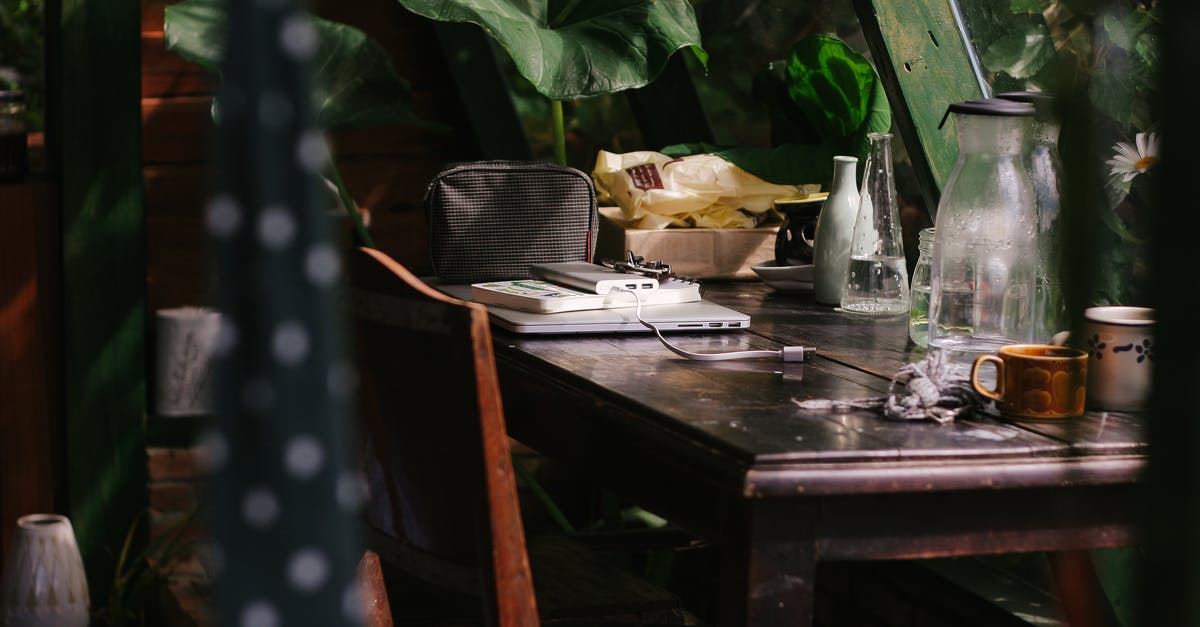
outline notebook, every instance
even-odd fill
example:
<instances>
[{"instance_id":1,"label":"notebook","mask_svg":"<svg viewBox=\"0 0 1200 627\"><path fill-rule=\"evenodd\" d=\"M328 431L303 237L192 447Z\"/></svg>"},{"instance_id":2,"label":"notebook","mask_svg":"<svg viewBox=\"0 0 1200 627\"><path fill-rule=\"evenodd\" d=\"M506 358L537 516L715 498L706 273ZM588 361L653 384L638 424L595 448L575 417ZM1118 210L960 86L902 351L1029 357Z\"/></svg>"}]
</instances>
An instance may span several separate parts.
<instances>
[{"instance_id":1,"label":"notebook","mask_svg":"<svg viewBox=\"0 0 1200 627\"><path fill-rule=\"evenodd\" d=\"M511 332L522 334L547 334L651 332L637 321L634 308L582 310L547 314L531 313L494 305L487 305L492 324ZM665 331L718 331L749 328L750 316L705 300L685 303L642 307L642 317ZM457 298L471 300L471 285L447 285L426 279L431 286Z\"/></svg>"}]
</instances>

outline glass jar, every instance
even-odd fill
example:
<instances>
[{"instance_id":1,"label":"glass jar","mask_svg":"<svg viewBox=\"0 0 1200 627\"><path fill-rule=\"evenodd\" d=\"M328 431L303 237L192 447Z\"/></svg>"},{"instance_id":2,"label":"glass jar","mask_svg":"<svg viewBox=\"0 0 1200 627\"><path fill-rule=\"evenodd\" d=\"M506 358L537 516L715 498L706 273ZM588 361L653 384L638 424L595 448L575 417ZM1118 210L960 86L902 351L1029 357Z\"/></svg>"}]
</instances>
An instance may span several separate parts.
<instances>
[{"instance_id":1,"label":"glass jar","mask_svg":"<svg viewBox=\"0 0 1200 627\"><path fill-rule=\"evenodd\" d=\"M859 207L851 238L846 283L841 295L841 308L848 312L879 316L904 315L909 309L908 275L901 234L891 155L891 133L869 133L870 151L865 167Z\"/></svg>"},{"instance_id":2,"label":"glass jar","mask_svg":"<svg viewBox=\"0 0 1200 627\"><path fill-rule=\"evenodd\" d=\"M953 113L958 130L959 154L940 201L935 224L936 232L931 270L929 347L968 354L968 360L976 354L990 353L1007 344L1032 342L1033 335L1032 304L1034 290L1036 217L1034 193L1022 161L1028 145L1034 108L1028 104L995 99L982 99L951 104L946 115Z\"/></svg>"},{"instance_id":3,"label":"glass jar","mask_svg":"<svg viewBox=\"0 0 1200 627\"><path fill-rule=\"evenodd\" d=\"M1059 174L1062 170L1058 152L1058 141L1061 127L1054 112L1054 96L1041 92L1007 92L996 95L1002 99L1028 103L1034 106L1036 113L1030 150L1026 153L1025 166L1034 191L1037 216L1037 255L1033 305L1034 341L1047 342L1057 333L1066 329L1068 323L1059 272L1060 262L1059 253L1063 250L1061 230L1058 225L1060 202Z\"/></svg>"},{"instance_id":4,"label":"glass jar","mask_svg":"<svg viewBox=\"0 0 1200 627\"><path fill-rule=\"evenodd\" d=\"M18 91L0 91L0 181L17 181L25 179L28 174L28 160L25 115L26 107L23 94Z\"/></svg>"},{"instance_id":5,"label":"glass jar","mask_svg":"<svg viewBox=\"0 0 1200 627\"><path fill-rule=\"evenodd\" d=\"M928 345L929 323L929 305L931 286L931 262L935 228L927 228L920 231L918 235L918 258L914 267L910 287L910 308L909 335L912 341L919 346L924 347Z\"/></svg>"}]
</instances>

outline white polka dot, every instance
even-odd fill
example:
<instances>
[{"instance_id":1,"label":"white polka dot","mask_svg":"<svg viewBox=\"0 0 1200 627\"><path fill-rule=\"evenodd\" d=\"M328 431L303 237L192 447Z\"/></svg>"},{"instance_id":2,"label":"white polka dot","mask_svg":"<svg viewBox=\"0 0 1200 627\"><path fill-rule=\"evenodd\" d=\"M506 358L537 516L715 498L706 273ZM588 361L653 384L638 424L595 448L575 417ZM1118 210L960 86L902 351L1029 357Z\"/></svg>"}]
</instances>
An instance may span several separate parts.
<instances>
[{"instance_id":1,"label":"white polka dot","mask_svg":"<svg viewBox=\"0 0 1200 627\"><path fill-rule=\"evenodd\" d=\"M320 471L324 463L324 449L316 438L310 435L301 435L294 438L288 443L285 454L285 462L288 472L294 477L300 479L309 479Z\"/></svg>"},{"instance_id":2,"label":"white polka dot","mask_svg":"<svg viewBox=\"0 0 1200 627\"><path fill-rule=\"evenodd\" d=\"M256 528L262 529L274 523L280 512L280 507L277 497L271 492L265 488L256 488L246 493L243 502L242 512L247 523Z\"/></svg>"},{"instance_id":3,"label":"white polka dot","mask_svg":"<svg viewBox=\"0 0 1200 627\"><path fill-rule=\"evenodd\" d=\"M320 172L325 166L328 160L328 152L323 135L315 129L309 129L302 134L297 144L296 150L298 162L304 170L313 173Z\"/></svg>"},{"instance_id":4,"label":"white polka dot","mask_svg":"<svg viewBox=\"0 0 1200 627\"><path fill-rule=\"evenodd\" d=\"M338 504L345 512L356 512L366 498L368 490L365 478L357 471L344 471L338 478L336 484L336 499Z\"/></svg>"},{"instance_id":5,"label":"white polka dot","mask_svg":"<svg viewBox=\"0 0 1200 627\"><path fill-rule=\"evenodd\" d=\"M294 59L300 61L306 61L311 58L316 49L317 43L316 32L311 23L303 14L295 13L284 18L280 31L280 44L283 50Z\"/></svg>"},{"instance_id":6,"label":"white polka dot","mask_svg":"<svg viewBox=\"0 0 1200 627\"><path fill-rule=\"evenodd\" d=\"M314 548L306 548L295 552L289 559L287 566L287 572L288 580L295 589L302 592L314 592L324 585L328 579L330 571L330 564L324 553Z\"/></svg>"},{"instance_id":7,"label":"white polka dot","mask_svg":"<svg viewBox=\"0 0 1200 627\"><path fill-rule=\"evenodd\" d=\"M228 459L229 451L229 445L223 434L214 429L209 429L198 438L198 444L202 452L200 461L204 469L208 472L214 472L222 468Z\"/></svg>"},{"instance_id":8,"label":"white polka dot","mask_svg":"<svg viewBox=\"0 0 1200 627\"><path fill-rule=\"evenodd\" d=\"M352 581L346 588L342 597L342 612L345 618L352 622L358 623L362 621L365 615L365 603L363 593L359 585L356 581Z\"/></svg>"},{"instance_id":9,"label":"white polka dot","mask_svg":"<svg viewBox=\"0 0 1200 627\"><path fill-rule=\"evenodd\" d=\"M353 366L344 362L336 362L330 365L327 375L327 391L336 399L348 399L357 387L357 374Z\"/></svg>"},{"instance_id":10,"label":"white polka dot","mask_svg":"<svg viewBox=\"0 0 1200 627\"><path fill-rule=\"evenodd\" d=\"M302 362L309 352L310 342L308 333L302 324L296 321L285 321L275 328L272 339L272 348L274 356L282 365L294 366Z\"/></svg>"},{"instance_id":11,"label":"white polka dot","mask_svg":"<svg viewBox=\"0 0 1200 627\"><path fill-rule=\"evenodd\" d=\"M210 234L219 239L226 239L234 235L242 223L242 211L235 197L227 193L222 193L213 197L209 202L206 208L206 224Z\"/></svg>"},{"instance_id":12,"label":"white polka dot","mask_svg":"<svg viewBox=\"0 0 1200 627\"><path fill-rule=\"evenodd\" d=\"M269 601L263 600L259 600L247 604L243 609L240 616L240 627L278 627L281 622L280 616L278 610Z\"/></svg>"},{"instance_id":13,"label":"white polka dot","mask_svg":"<svg viewBox=\"0 0 1200 627\"><path fill-rule=\"evenodd\" d=\"M218 329L214 347L214 354L219 357L224 357L230 354L236 347L238 343L238 331L236 326L232 319L222 314L219 318Z\"/></svg>"},{"instance_id":14,"label":"white polka dot","mask_svg":"<svg viewBox=\"0 0 1200 627\"><path fill-rule=\"evenodd\" d=\"M341 272L341 260L335 248L326 242L313 247L306 256L305 263L305 272L309 280L318 287L329 287L335 282Z\"/></svg>"},{"instance_id":15,"label":"white polka dot","mask_svg":"<svg viewBox=\"0 0 1200 627\"><path fill-rule=\"evenodd\" d=\"M258 414L265 414L274 407L275 399L275 390L271 383L263 377L256 377L251 379L243 386L242 395L243 406L248 410Z\"/></svg>"},{"instance_id":16,"label":"white polka dot","mask_svg":"<svg viewBox=\"0 0 1200 627\"><path fill-rule=\"evenodd\" d=\"M271 91L263 95L258 104L258 113L260 122L266 127L277 129L287 126L291 121L293 110L292 103L285 94L277 91Z\"/></svg>"},{"instance_id":17,"label":"white polka dot","mask_svg":"<svg viewBox=\"0 0 1200 627\"><path fill-rule=\"evenodd\" d=\"M263 244L268 248L274 250L282 249L291 243L296 234L297 227L294 219L287 209L277 204L263 209L258 221L258 235Z\"/></svg>"}]
</instances>

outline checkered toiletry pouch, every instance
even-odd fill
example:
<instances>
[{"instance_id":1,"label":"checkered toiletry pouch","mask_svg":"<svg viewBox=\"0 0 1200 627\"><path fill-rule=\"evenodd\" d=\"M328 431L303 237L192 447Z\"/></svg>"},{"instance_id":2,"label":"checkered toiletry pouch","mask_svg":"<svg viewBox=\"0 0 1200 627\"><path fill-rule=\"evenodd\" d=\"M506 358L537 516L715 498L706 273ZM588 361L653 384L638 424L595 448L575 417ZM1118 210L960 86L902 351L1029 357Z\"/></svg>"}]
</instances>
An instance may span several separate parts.
<instances>
[{"instance_id":1,"label":"checkered toiletry pouch","mask_svg":"<svg viewBox=\"0 0 1200 627\"><path fill-rule=\"evenodd\" d=\"M471 283L485 281L529 278L531 264L572 261L591 261L595 250L598 221L596 197L591 177L578 170L549 163L493 160L451 164L438 173L428 186L424 201L430 228L430 244L433 266L439 279L452 283Z\"/></svg>"}]
</instances>

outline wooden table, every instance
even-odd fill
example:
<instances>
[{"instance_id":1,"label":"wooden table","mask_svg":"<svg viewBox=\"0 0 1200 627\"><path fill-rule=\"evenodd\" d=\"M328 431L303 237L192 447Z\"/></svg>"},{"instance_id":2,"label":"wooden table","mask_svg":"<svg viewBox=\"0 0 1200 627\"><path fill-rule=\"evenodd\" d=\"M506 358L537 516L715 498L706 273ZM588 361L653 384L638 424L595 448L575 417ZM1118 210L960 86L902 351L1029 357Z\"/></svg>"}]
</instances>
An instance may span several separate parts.
<instances>
[{"instance_id":1,"label":"wooden table","mask_svg":"<svg viewBox=\"0 0 1200 627\"><path fill-rule=\"evenodd\" d=\"M1122 546L1134 543L1135 498L1148 451L1139 416L1099 413L1055 423L1016 423L980 417L948 423L890 421L867 411L803 411L793 401L814 398L853 399L884 395L890 377L900 366L921 356L907 340L907 319L866 319L815 304L807 294L779 294L758 283L708 285L705 297L751 314L753 326L746 332L673 336L690 350L708 351L777 348L781 345L817 346L819 356L805 364L758 361L700 363L673 356L649 336L520 337L496 330L496 355L511 435L722 547L721 625L806 625L811 622L813 585L817 560L874 560Z\"/></svg>"}]
</instances>

